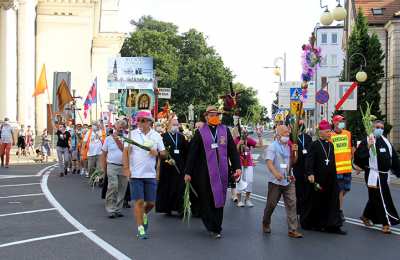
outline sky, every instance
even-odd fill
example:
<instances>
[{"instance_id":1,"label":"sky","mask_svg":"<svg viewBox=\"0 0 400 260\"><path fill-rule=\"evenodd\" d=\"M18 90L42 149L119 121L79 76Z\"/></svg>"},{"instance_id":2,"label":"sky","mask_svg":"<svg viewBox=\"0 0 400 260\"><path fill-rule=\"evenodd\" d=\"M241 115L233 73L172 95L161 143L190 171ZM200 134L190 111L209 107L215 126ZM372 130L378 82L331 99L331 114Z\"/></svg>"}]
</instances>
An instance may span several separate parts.
<instances>
[{"instance_id":1,"label":"sky","mask_svg":"<svg viewBox=\"0 0 400 260\"><path fill-rule=\"evenodd\" d=\"M301 46L307 42L323 11L320 7L320 0L248 0L244 1L236 0L147 0L143 1L131 0L120 0L121 16L121 25L126 32L135 29L128 23L132 19L138 20L142 15L150 15L156 19L177 24L181 33L193 28L202 32L208 37L208 44L214 47L222 58L226 66L232 70L235 76L234 82L240 82L257 90L261 104L266 105L270 111L271 105L278 87L279 77L275 76L271 69L264 69L265 66L273 66L275 58L282 57L285 52L287 56L287 81L299 81L301 73ZM327 4L332 11L336 5L336 0L324 0L322 4ZM278 67L283 64L279 60Z\"/></svg>"}]
</instances>

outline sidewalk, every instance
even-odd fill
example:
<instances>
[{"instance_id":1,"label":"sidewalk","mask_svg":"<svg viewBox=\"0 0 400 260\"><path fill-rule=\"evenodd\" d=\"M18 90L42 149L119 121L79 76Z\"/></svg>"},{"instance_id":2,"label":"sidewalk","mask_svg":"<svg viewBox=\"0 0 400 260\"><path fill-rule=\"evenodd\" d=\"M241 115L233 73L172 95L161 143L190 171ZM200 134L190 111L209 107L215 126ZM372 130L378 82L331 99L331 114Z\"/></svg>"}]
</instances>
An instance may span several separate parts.
<instances>
[{"instance_id":1,"label":"sidewalk","mask_svg":"<svg viewBox=\"0 0 400 260\"><path fill-rule=\"evenodd\" d=\"M10 165L32 164L38 163L36 164L46 163L45 161L41 162L38 159L42 158L41 157L36 155L36 153L34 154L23 156L17 156L16 154L18 150L17 148L12 148L10 154ZM54 150L50 151L52 152L51 156L48 157L48 162L56 162L57 160L56 155L56 151Z\"/></svg>"}]
</instances>

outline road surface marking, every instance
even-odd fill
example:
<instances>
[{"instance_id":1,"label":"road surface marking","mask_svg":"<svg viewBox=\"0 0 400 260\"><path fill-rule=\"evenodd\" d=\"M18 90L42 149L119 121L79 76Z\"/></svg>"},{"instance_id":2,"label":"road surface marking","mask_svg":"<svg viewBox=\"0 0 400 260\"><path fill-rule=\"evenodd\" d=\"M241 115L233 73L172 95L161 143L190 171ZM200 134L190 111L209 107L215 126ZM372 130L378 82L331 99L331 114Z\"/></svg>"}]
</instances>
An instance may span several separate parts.
<instances>
[{"instance_id":1,"label":"road surface marking","mask_svg":"<svg viewBox=\"0 0 400 260\"><path fill-rule=\"evenodd\" d=\"M52 235L39 237L23 240L13 242L2 244L0 244L0 248L17 245L27 243L43 240L44 240L61 237L74 235L82 233L82 231L74 231L72 232L63 233Z\"/></svg>"},{"instance_id":2,"label":"road surface marking","mask_svg":"<svg viewBox=\"0 0 400 260\"><path fill-rule=\"evenodd\" d=\"M57 209L55 208L48 208L46 209L35 210L29 211L19 212L4 214L0 214L0 217L11 216L16 215L29 214L33 213L42 212L53 211Z\"/></svg>"},{"instance_id":3,"label":"road surface marking","mask_svg":"<svg viewBox=\"0 0 400 260\"><path fill-rule=\"evenodd\" d=\"M348 223L356 225L361 226L372 229L381 230L381 229L375 226L371 227L366 227L360 219L351 218L349 217L345 217L346 221ZM266 202L266 197L255 194L251 194L251 197L257 201ZM392 233L399 235L400 235L400 229L398 228L391 227ZM284 207L285 207L284 203L281 201L279 201L278 204L279 206Z\"/></svg>"},{"instance_id":4,"label":"road surface marking","mask_svg":"<svg viewBox=\"0 0 400 260\"><path fill-rule=\"evenodd\" d=\"M53 165L48 166L39 171L36 175L37 176L42 176L45 172L47 173L45 174L50 173L51 170L57 166L57 164L53 164Z\"/></svg>"},{"instance_id":5,"label":"road surface marking","mask_svg":"<svg viewBox=\"0 0 400 260\"><path fill-rule=\"evenodd\" d=\"M0 179L4 179L19 178L24 178L35 177L39 177L36 175L2 175L4 176L0 176Z\"/></svg>"},{"instance_id":6,"label":"road surface marking","mask_svg":"<svg viewBox=\"0 0 400 260\"><path fill-rule=\"evenodd\" d=\"M22 197L38 196L45 195L42 193L36 193L34 194L30 194L16 195L1 197L0 198L1 199L15 198Z\"/></svg>"},{"instance_id":7,"label":"road surface marking","mask_svg":"<svg viewBox=\"0 0 400 260\"><path fill-rule=\"evenodd\" d=\"M40 183L27 183L25 184L20 184L4 185L0 185L0 188L5 187L14 187L23 186L27 186L40 185Z\"/></svg>"},{"instance_id":8,"label":"road surface marking","mask_svg":"<svg viewBox=\"0 0 400 260\"><path fill-rule=\"evenodd\" d=\"M88 238L111 255L117 259L122 259L126 260L131 259L113 246L105 241L88 229L74 218L70 213L65 210L62 206L54 197L48 188L47 184L49 175L48 173L43 175L41 183L41 187L44 194L52 206L56 208L63 217L77 229L81 232Z\"/></svg>"}]
</instances>

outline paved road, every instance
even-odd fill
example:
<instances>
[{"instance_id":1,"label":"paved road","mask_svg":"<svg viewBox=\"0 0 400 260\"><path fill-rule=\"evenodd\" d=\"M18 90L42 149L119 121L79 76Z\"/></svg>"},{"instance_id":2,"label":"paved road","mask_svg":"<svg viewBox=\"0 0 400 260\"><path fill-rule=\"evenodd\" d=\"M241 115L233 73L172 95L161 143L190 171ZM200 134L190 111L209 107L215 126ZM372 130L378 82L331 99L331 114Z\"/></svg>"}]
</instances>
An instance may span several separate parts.
<instances>
[{"instance_id":1,"label":"paved road","mask_svg":"<svg viewBox=\"0 0 400 260\"><path fill-rule=\"evenodd\" d=\"M60 178L56 175L52 166L19 166L6 170L0 168L0 259L168 259L324 259L359 259L363 258L398 259L397 249L400 239L400 229L396 229L397 234L383 235L379 231L363 228L356 220L362 211L366 198L366 189L362 184L354 183L353 190L347 198L345 212L347 216L354 219L345 224L345 228L350 233L346 236L334 235L304 231L305 238L298 240L287 238L286 214L283 207L278 207L273 215L272 235L262 235L260 227L264 204L263 197L266 192L266 179L265 166L260 163L256 166L255 183L255 193L257 197L254 208L237 208L229 201L225 209L223 239L217 240L208 237L199 219L193 219L189 227L179 219L158 214L150 214L150 240L140 241L135 238L136 230L131 211L126 209L124 218L111 220L107 218L98 188L92 189L88 186L86 179L76 175ZM400 210L400 189L394 186L392 193Z\"/></svg>"}]
</instances>

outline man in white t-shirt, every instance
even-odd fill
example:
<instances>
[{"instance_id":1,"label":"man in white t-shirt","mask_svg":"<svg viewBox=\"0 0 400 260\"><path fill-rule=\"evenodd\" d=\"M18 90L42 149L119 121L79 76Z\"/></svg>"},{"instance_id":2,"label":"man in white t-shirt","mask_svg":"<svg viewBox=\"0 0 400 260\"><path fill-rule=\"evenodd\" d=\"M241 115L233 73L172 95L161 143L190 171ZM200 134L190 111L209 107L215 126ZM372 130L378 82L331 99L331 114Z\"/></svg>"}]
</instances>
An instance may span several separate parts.
<instances>
[{"instance_id":1,"label":"man in white t-shirt","mask_svg":"<svg viewBox=\"0 0 400 260\"><path fill-rule=\"evenodd\" d=\"M108 182L107 191L105 199L105 208L109 215L109 218L122 217L123 215L121 212L123 205L125 194L127 187L128 181L128 177L123 175L122 168L122 162L123 142L121 139L124 133L124 127L126 126L126 122L123 120L118 120L114 126L113 133L106 138L102 148L103 153L101 157L101 163L103 171L107 174Z\"/></svg>"},{"instance_id":2,"label":"man in white t-shirt","mask_svg":"<svg viewBox=\"0 0 400 260\"><path fill-rule=\"evenodd\" d=\"M13 130L10 124L9 125L9 120L7 117L4 119L4 123L1 126L0 150L1 166L2 167L8 168L9 167L10 155L10 151L12 146L15 145L15 142L13 134Z\"/></svg>"},{"instance_id":3,"label":"man in white t-shirt","mask_svg":"<svg viewBox=\"0 0 400 260\"><path fill-rule=\"evenodd\" d=\"M138 239L147 239L148 220L147 215L155 205L157 183L156 178L156 167L157 157L165 158L166 154L165 148L162 139L161 135L151 128L153 120L154 121L150 111L146 110L138 111L137 117L138 123L138 129L131 131L128 138L142 145L147 147L151 150L146 150L137 146L125 144L123 159L124 174L131 177L130 184L131 196L134 203L134 213L138 227Z\"/></svg>"},{"instance_id":4,"label":"man in white t-shirt","mask_svg":"<svg viewBox=\"0 0 400 260\"><path fill-rule=\"evenodd\" d=\"M96 169L100 169L100 157L102 153L103 140L102 139L102 133L100 130L97 122L92 123L92 128L86 133L84 141L83 146L88 146L88 155L87 153L88 161L88 168L89 172L87 174L86 172L86 177L90 177L90 176Z\"/></svg>"}]
</instances>

